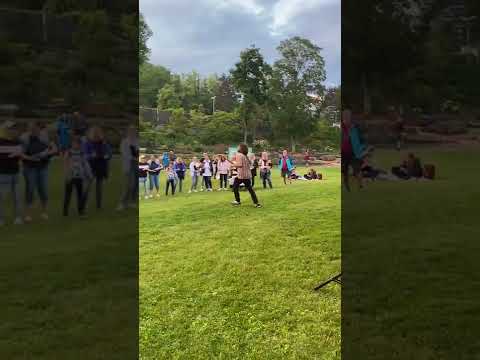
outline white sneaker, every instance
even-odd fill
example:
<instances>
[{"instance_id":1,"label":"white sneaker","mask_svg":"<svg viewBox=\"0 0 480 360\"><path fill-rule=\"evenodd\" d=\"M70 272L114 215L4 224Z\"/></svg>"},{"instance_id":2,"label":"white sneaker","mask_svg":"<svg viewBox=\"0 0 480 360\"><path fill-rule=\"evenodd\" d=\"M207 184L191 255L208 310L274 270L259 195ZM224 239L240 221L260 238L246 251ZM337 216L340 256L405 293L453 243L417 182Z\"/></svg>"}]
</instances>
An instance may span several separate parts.
<instances>
[{"instance_id":1,"label":"white sneaker","mask_svg":"<svg viewBox=\"0 0 480 360\"><path fill-rule=\"evenodd\" d=\"M26 217L25 215L24 221L27 223L31 223L33 219L32 218L32 217L27 215Z\"/></svg>"},{"instance_id":2,"label":"white sneaker","mask_svg":"<svg viewBox=\"0 0 480 360\"><path fill-rule=\"evenodd\" d=\"M189 194L193 193L192 192L191 189L188 193Z\"/></svg>"},{"instance_id":3,"label":"white sneaker","mask_svg":"<svg viewBox=\"0 0 480 360\"><path fill-rule=\"evenodd\" d=\"M192 191L195 193L196 193L199 191L197 190Z\"/></svg>"},{"instance_id":4,"label":"white sneaker","mask_svg":"<svg viewBox=\"0 0 480 360\"><path fill-rule=\"evenodd\" d=\"M200 192L203 192L204 190L205 189L201 188Z\"/></svg>"},{"instance_id":5,"label":"white sneaker","mask_svg":"<svg viewBox=\"0 0 480 360\"><path fill-rule=\"evenodd\" d=\"M42 219L46 221L47 219L48 221L49 217L47 213L42 213L41 216Z\"/></svg>"},{"instance_id":6,"label":"white sneaker","mask_svg":"<svg viewBox=\"0 0 480 360\"><path fill-rule=\"evenodd\" d=\"M23 218L17 217L14 222L14 225L23 225L24 223L22 219Z\"/></svg>"},{"instance_id":7,"label":"white sneaker","mask_svg":"<svg viewBox=\"0 0 480 360\"><path fill-rule=\"evenodd\" d=\"M231 204L234 206L239 206L242 204L236 201L233 201Z\"/></svg>"}]
</instances>

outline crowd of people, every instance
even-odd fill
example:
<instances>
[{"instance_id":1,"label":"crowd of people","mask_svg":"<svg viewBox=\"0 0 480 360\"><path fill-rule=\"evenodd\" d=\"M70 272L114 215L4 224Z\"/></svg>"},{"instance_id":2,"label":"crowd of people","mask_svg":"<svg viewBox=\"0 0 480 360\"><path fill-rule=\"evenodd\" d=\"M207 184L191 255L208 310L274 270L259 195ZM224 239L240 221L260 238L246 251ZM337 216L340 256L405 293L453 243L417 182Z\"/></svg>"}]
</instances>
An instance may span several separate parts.
<instances>
[{"instance_id":1,"label":"crowd of people","mask_svg":"<svg viewBox=\"0 0 480 360\"><path fill-rule=\"evenodd\" d=\"M62 114L52 128L47 127L45 123L35 121L28 124L26 128L13 121L6 121L0 125L0 225L4 225L8 196L13 199L14 224L31 223L34 219L35 207L39 208L39 219L49 220L50 165L52 158L58 157L63 164L63 203L62 212L64 216L69 216L73 196L75 192L77 213L83 217L88 206L91 193L95 192L95 205L98 210L103 209L104 184L109 177L110 167L113 151L100 126L89 126L85 118L80 113ZM137 200L134 196L137 180L138 141L136 128L132 127L123 141L122 156L124 173L127 179L125 189L119 209L136 204ZM22 177L24 186L22 191Z\"/></svg>"}]
</instances>

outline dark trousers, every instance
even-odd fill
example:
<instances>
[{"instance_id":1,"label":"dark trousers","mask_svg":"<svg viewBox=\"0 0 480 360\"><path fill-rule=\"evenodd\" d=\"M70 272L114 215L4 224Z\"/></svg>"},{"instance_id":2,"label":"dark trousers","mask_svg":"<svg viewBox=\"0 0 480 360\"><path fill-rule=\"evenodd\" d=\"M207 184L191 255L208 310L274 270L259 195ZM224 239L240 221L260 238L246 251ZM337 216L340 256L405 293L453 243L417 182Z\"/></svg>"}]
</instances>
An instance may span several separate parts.
<instances>
[{"instance_id":1,"label":"dark trousers","mask_svg":"<svg viewBox=\"0 0 480 360\"><path fill-rule=\"evenodd\" d=\"M84 183L83 179L78 178L74 178L67 182L65 186L64 208L63 212L64 216L68 216L71 199L72 193L75 188L77 199L77 207L79 215L83 215L84 213L85 204L84 187Z\"/></svg>"},{"instance_id":2,"label":"dark trousers","mask_svg":"<svg viewBox=\"0 0 480 360\"><path fill-rule=\"evenodd\" d=\"M268 182L269 187L272 188L271 173L270 171L265 171L260 173L260 176L263 182L263 188L266 188Z\"/></svg>"},{"instance_id":3,"label":"dark trousers","mask_svg":"<svg viewBox=\"0 0 480 360\"><path fill-rule=\"evenodd\" d=\"M169 179L171 180L167 180L166 187L166 195L168 195L169 188L171 187L171 194L174 195L175 193L175 180L173 179Z\"/></svg>"},{"instance_id":4,"label":"dark trousers","mask_svg":"<svg viewBox=\"0 0 480 360\"><path fill-rule=\"evenodd\" d=\"M205 185L206 189L212 189L212 185L211 176L204 176L203 179L204 177Z\"/></svg>"},{"instance_id":5,"label":"dark trousers","mask_svg":"<svg viewBox=\"0 0 480 360\"><path fill-rule=\"evenodd\" d=\"M258 200L255 192L252 187L250 179L241 179L235 178L233 186L233 189L236 201L240 203L240 196L239 189L242 182L245 186L245 187L249 192L251 196L252 200L254 204L258 204Z\"/></svg>"},{"instance_id":6,"label":"dark trousers","mask_svg":"<svg viewBox=\"0 0 480 360\"><path fill-rule=\"evenodd\" d=\"M103 194L103 186L104 178L97 177L96 179L95 177L95 186L96 204L96 208L101 210L102 206ZM86 189L85 194L85 206L88 202L89 194L90 194L91 190L91 185Z\"/></svg>"},{"instance_id":7,"label":"dark trousers","mask_svg":"<svg viewBox=\"0 0 480 360\"><path fill-rule=\"evenodd\" d=\"M220 174L220 188L227 188L228 175L226 174Z\"/></svg>"}]
</instances>

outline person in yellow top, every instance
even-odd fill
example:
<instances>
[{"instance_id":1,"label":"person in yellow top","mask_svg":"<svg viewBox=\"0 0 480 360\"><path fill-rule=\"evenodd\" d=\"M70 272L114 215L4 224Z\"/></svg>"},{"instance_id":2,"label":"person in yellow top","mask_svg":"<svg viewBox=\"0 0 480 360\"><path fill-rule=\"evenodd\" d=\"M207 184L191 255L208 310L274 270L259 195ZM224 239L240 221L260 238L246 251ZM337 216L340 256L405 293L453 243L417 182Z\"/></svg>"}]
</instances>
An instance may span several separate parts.
<instances>
[{"instance_id":1,"label":"person in yellow top","mask_svg":"<svg viewBox=\"0 0 480 360\"><path fill-rule=\"evenodd\" d=\"M260 208L262 207L259 203L258 199L254 190L253 190L251 181L252 177L251 169L251 165L250 161L247 156L248 154L248 148L246 144L240 144L237 152L234 158L231 162L232 166L237 169L238 174L234 181L233 188L235 199L232 203L232 205L237 206L241 205L239 189L241 184L244 184L245 188L249 191L253 202L256 208Z\"/></svg>"}]
</instances>

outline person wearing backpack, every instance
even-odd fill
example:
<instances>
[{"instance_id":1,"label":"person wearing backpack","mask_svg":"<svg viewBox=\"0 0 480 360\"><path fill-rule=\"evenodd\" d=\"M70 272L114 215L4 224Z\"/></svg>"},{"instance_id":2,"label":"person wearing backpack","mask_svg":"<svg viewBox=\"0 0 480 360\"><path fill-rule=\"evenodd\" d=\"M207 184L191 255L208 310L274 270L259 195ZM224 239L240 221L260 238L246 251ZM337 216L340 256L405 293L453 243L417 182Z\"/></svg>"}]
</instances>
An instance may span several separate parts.
<instances>
[{"instance_id":1,"label":"person wearing backpack","mask_svg":"<svg viewBox=\"0 0 480 360\"><path fill-rule=\"evenodd\" d=\"M48 214L47 210L48 202L48 176L50 159L57 153L57 148L54 143L50 143L41 135L41 125L36 122L30 124L30 128L23 141L23 151L24 155L23 162L23 173L25 181L25 198L26 208L25 221L28 223L32 221L32 211L34 203L34 197L36 192L40 201L41 211L41 218L48 221Z\"/></svg>"}]
</instances>

